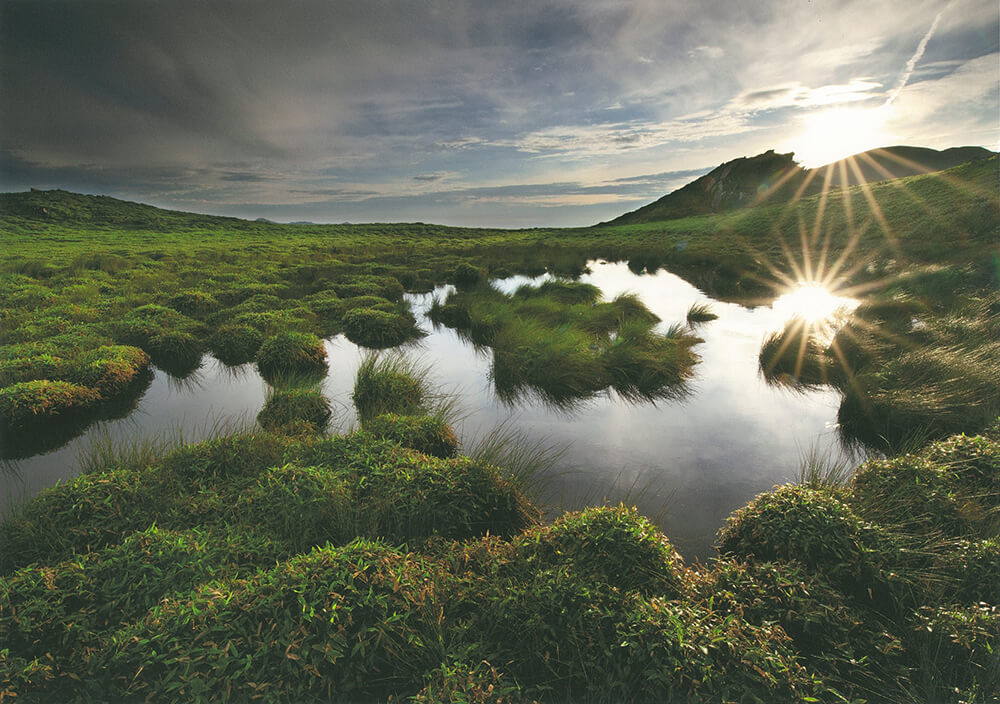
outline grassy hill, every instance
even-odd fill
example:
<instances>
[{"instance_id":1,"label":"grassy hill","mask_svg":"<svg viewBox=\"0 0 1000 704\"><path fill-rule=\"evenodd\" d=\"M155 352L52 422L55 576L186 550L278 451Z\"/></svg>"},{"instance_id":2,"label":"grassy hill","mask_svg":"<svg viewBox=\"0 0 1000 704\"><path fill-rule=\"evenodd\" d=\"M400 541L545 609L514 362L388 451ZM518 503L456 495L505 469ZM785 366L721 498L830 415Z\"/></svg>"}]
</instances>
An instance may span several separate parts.
<instances>
[{"instance_id":1,"label":"grassy hill","mask_svg":"<svg viewBox=\"0 0 1000 704\"><path fill-rule=\"evenodd\" d=\"M739 158L725 163L698 179L648 205L614 219L606 224L630 224L668 220L696 215L725 212L757 205L782 202L798 197L814 195L825 189L847 187L944 170L965 163L990 157L994 153L980 147L960 147L940 151L919 147L895 146L867 151L815 169L805 169L795 162L792 153L778 154L771 150L757 156Z\"/></svg>"}]
</instances>

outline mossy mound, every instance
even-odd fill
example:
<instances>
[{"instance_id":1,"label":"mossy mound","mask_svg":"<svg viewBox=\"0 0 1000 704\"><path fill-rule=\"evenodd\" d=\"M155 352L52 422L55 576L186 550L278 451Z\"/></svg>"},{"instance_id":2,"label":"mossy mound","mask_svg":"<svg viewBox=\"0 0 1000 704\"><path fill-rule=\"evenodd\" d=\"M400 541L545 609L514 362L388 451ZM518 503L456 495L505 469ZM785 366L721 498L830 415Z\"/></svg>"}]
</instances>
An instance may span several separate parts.
<instances>
[{"instance_id":1,"label":"mossy mound","mask_svg":"<svg viewBox=\"0 0 1000 704\"><path fill-rule=\"evenodd\" d=\"M321 340L313 334L293 332L283 332L268 339L261 345L256 358L258 370L264 378L272 381L277 380L284 376L321 374L326 371L326 350Z\"/></svg>"},{"instance_id":2,"label":"mossy mound","mask_svg":"<svg viewBox=\"0 0 1000 704\"><path fill-rule=\"evenodd\" d=\"M101 400L100 392L96 389L64 381L35 380L23 382L0 388L0 424L9 428L19 428L31 426L55 418L65 418L90 409Z\"/></svg>"},{"instance_id":3,"label":"mossy mound","mask_svg":"<svg viewBox=\"0 0 1000 704\"><path fill-rule=\"evenodd\" d=\"M314 433L323 432L329 424L332 414L329 400L318 390L306 388L277 389L269 393L264 406L257 416L257 420L260 426L268 430L275 431L302 423L308 424Z\"/></svg>"},{"instance_id":4,"label":"mossy mound","mask_svg":"<svg viewBox=\"0 0 1000 704\"><path fill-rule=\"evenodd\" d=\"M439 417L427 415L402 415L391 413L380 415L365 422L364 430L374 436L390 440L432 456L448 459L456 456L458 448L458 439L452 426Z\"/></svg>"}]
</instances>

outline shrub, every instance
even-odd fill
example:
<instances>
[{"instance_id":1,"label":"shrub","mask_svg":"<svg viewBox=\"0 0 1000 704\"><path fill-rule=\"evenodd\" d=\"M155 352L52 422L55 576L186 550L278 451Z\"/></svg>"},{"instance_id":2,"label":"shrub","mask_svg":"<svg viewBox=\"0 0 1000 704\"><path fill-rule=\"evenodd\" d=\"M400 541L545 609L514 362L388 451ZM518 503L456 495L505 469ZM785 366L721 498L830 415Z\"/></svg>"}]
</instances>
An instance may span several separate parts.
<instances>
[{"instance_id":1,"label":"shrub","mask_svg":"<svg viewBox=\"0 0 1000 704\"><path fill-rule=\"evenodd\" d=\"M374 436L394 441L405 447L411 448L426 454L441 458L451 458L457 454L458 440L452 427L442 419L436 416L422 415L402 415L389 413L380 415L365 422L363 429Z\"/></svg>"},{"instance_id":2,"label":"shrub","mask_svg":"<svg viewBox=\"0 0 1000 704\"><path fill-rule=\"evenodd\" d=\"M257 417L257 421L263 428L274 431L302 421L313 427L313 432L323 432L329 424L332 414L329 400L320 391L304 388L290 388L270 391L263 407Z\"/></svg>"},{"instance_id":3,"label":"shrub","mask_svg":"<svg viewBox=\"0 0 1000 704\"><path fill-rule=\"evenodd\" d=\"M57 417L63 417L91 409L100 399L100 393L95 389L63 381L34 380L14 384L0 389L0 423L12 427L21 427Z\"/></svg>"},{"instance_id":4,"label":"shrub","mask_svg":"<svg viewBox=\"0 0 1000 704\"><path fill-rule=\"evenodd\" d=\"M272 380L292 374L314 374L326 371L326 351L322 342L314 335L305 333L285 332L271 337L263 343L257 354L257 368L265 379Z\"/></svg>"}]
</instances>

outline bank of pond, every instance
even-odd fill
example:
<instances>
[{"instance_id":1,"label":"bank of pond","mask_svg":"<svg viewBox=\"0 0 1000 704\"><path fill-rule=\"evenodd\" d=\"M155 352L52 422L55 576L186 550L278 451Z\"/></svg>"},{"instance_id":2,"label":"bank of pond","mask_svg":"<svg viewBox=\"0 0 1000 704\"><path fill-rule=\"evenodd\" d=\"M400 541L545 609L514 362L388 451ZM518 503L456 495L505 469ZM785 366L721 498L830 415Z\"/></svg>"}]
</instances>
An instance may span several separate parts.
<instances>
[{"instance_id":1,"label":"bank of pond","mask_svg":"<svg viewBox=\"0 0 1000 704\"><path fill-rule=\"evenodd\" d=\"M989 701L999 692L1000 424L980 436L958 435L897 458L867 461L844 483L821 475L766 491L732 514L717 536L719 559L707 564L684 561L661 531L632 507L613 504L572 511L546 523L529 497L529 475L476 457L458 456L455 432L422 402L386 394L400 369L372 365L355 385L354 403L381 410L350 435L324 436L312 403L303 414L276 412L272 430L224 436L161 454L147 447L99 457L80 477L45 490L0 525L0 692L19 701L611 701Z\"/></svg>"}]
</instances>

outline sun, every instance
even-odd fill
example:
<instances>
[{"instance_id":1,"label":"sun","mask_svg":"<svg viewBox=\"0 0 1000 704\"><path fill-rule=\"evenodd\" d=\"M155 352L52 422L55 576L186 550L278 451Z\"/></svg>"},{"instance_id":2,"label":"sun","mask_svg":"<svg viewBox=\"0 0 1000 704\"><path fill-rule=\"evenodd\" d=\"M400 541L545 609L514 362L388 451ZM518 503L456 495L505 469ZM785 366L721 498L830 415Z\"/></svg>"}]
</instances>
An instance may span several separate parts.
<instances>
[{"instance_id":1,"label":"sun","mask_svg":"<svg viewBox=\"0 0 1000 704\"><path fill-rule=\"evenodd\" d=\"M804 117L802 131L790 140L789 144L803 167L815 168L867 150L891 145L895 139L885 126L888 118L888 106L882 106L875 108L845 107L833 108L811 113Z\"/></svg>"},{"instance_id":2,"label":"sun","mask_svg":"<svg viewBox=\"0 0 1000 704\"><path fill-rule=\"evenodd\" d=\"M772 308L785 323L796 317L813 326L819 326L832 320L839 313L853 310L858 304L857 300L832 292L818 282L799 282L793 289L783 294L773 301Z\"/></svg>"}]
</instances>

